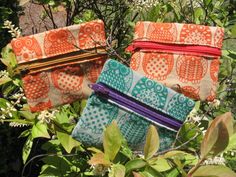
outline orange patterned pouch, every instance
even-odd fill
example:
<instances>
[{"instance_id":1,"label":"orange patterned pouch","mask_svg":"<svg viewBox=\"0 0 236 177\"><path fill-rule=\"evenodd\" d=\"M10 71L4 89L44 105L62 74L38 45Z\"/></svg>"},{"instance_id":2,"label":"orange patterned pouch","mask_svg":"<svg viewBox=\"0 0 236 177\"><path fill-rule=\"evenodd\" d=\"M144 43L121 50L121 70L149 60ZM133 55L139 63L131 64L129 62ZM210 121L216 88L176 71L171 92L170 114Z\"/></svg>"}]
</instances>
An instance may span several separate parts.
<instances>
[{"instance_id":1,"label":"orange patterned pouch","mask_svg":"<svg viewBox=\"0 0 236 177\"><path fill-rule=\"evenodd\" d=\"M17 59L18 65L18 69L22 76L24 91L29 105L32 112L35 112L47 109L64 104L73 102L78 99L87 98L91 92L87 85L96 81L101 71L106 58L105 45L105 36L104 25L101 19L89 22L52 30L29 36L13 39L11 42L12 47Z\"/></svg>"},{"instance_id":2,"label":"orange patterned pouch","mask_svg":"<svg viewBox=\"0 0 236 177\"><path fill-rule=\"evenodd\" d=\"M219 59L221 55L221 50L224 33L223 28L191 24L168 23L138 22L135 28L135 34L133 42L127 49L127 50L132 52L131 63L130 65L131 69L135 70L143 74L147 77L163 84L184 94L184 95L197 100L205 100L210 101L214 100L217 87L219 64L220 64Z\"/></svg>"}]
</instances>

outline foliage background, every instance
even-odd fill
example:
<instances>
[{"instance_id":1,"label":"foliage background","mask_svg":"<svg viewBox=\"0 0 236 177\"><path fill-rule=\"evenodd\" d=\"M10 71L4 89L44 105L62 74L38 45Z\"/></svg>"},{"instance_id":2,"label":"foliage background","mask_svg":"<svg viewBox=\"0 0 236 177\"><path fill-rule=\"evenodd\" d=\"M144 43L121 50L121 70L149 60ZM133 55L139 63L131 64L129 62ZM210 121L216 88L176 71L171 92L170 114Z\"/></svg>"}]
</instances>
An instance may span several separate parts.
<instances>
[{"instance_id":1,"label":"foliage background","mask_svg":"<svg viewBox=\"0 0 236 177\"><path fill-rule=\"evenodd\" d=\"M192 23L225 27L225 38L223 48L222 62L219 75L219 86L216 103L199 102L178 135L174 149L154 155L158 149L158 141L152 145L153 150L147 150L144 157L138 152L133 152L127 147L118 130L115 123L106 129L109 133L116 134L117 139L121 139L117 154L109 154L109 147L104 147L104 152L94 148L88 150L69 136L86 102L85 100L61 107L51 111L38 114L30 114L22 89L22 84L19 76L13 73L16 66L14 55L8 47L2 49L0 86L1 92L0 104L1 110L0 119L2 123L0 131L1 165L0 175L5 176L93 176L99 175L122 176L125 172L127 176L185 176L193 170L203 169L202 165L215 164L211 167L205 166L209 173L217 171L217 175L222 177L224 173L233 174L224 167L228 166L231 170L236 170L236 135L231 130L222 137L212 130L227 132L228 128L223 128L219 126L230 127L229 114L220 117L214 128L208 127L215 117L231 110L234 120L236 116L236 12L236 0L206 0L174 1L162 0L158 1L148 0L127 1L91 0L84 1L72 0L36 0L30 2L41 6L43 10L40 16L46 30L63 26L80 23L99 18L105 22L109 56L128 65L130 55L123 51L132 42L133 28L137 20L144 20L162 22L169 22ZM22 7L14 0L9 1L1 0L0 11L0 28L1 48L9 42L11 36L7 29L3 28L5 20L9 20L17 26ZM217 148L211 149L203 159L199 157L204 151L203 147L205 142ZM58 24L55 14L62 10L65 17L63 24ZM154 140L159 138L154 129L151 126L147 138ZM202 137L207 134L213 136L214 142ZM218 139L225 139L229 141L222 142ZM32 31L39 32L40 28ZM28 1L19 1L23 4ZM147 143L146 147L152 146ZM17 137L21 134L21 138Z\"/></svg>"}]
</instances>

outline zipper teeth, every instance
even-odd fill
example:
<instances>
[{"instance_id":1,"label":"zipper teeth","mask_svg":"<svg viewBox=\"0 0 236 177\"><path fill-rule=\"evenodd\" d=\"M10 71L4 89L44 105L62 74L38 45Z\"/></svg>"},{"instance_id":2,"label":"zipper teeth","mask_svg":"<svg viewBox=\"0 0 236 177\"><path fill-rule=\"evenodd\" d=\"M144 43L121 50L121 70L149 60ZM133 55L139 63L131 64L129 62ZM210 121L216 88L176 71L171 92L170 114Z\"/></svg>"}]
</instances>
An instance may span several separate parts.
<instances>
[{"instance_id":1,"label":"zipper teeth","mask_svg":"<svg viewBox=\"0 0 236 177\"><path fill-rule=\"evenodd\" d=\"M208 46L203 46L178 44L165 44L152 42L140 41L135 41L137 42L133 42L131 49L127 49L133 51L141 49L152 50L160 50L174 52L187 52L192 53L205 55L220 56L221 54L221 50L218 48L216 48Z\"/></svg>"},{"instance_id":2,"label":"zipper teeth","mask_svg":"<svg viewBox=\"0 0 236 177\"><path fill-rule=\"evenodd\" d=\"M114 91L105 85L100 83L99 84L95 84L92 86L90 86L95 92L102 93L101 96L108 97L108 101L110 98L111 100L119 105L125 105L124 108L129 109L141 115L146 117L147 119L155 124L160 125L158 126L164 127L172 131L178 131L182 123L181 123L178 121L167 117L157 113L150 109L155 109L153 108L147 108L141 105L145 103L138 104L128 98L123 98L125 97L121 95L117 95L116 91ZM102 91L93 87L95 85L105 87L106 90L103 89ZM121 101L121 99L119 98L126 99L125 101ZM132 106L132 104L135 104L135 106ZM137 100L136 100L134 101L141 102ZM137 107L142 107L141 109Z\"/></svg>"},{"instance_id":3,"label":"zipper teeth","mask_svg":"<svg viewBox=\"0 0 236 177\"><path fill-rule=\"evenodd\" d=\"M20 71L23 70L37 70L38 68L42 68L44 67L49 68L53 68L57 66L58 65L73 62L80 63L84 63L84 57L85 58L87 58L97 56L97 57L106 55L106 53L91 53L87 52L89 53L77 53L71 56L59 56L55 58L51 59L50 58L47 62L45 59L32 61L32 63L25 63L19 64L18 68L16 68ZM87 59L85 62L89 61L93 61L94 60L92 59ZM105 50L101 50L101 49L97 51L100 52L105 52ZM95 58L97 59L93 59L96 60L99 58ZM43 70L45 70L44 68ZM38 71L34 71L36 72Z\"/></svg>"}]
</instances>

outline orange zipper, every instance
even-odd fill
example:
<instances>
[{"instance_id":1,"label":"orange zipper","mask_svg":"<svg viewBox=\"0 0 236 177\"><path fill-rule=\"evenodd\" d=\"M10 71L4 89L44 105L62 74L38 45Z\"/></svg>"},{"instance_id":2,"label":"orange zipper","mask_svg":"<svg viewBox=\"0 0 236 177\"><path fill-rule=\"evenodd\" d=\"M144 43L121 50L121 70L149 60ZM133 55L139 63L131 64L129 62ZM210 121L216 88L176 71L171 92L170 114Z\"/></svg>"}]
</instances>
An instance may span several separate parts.
<instances>
[{"instance_id":1,"label":"orange zipper","mask_svg":"<svg viewBox=\"0 0 236 177\"><path fill-rule=\"evenodd\" d=\"M107 55L105 49L100 48L102 49L97 49L96 52L92 51L83 52L79 51L53 57L44 59L40 59L24 63L19 64L16 71L17 73L26 74L31 74L47 70L59 67L75 64L79 64L87 62L95 61L96 60L101 59L101 57Z\"/></svg>"}]
</instances>

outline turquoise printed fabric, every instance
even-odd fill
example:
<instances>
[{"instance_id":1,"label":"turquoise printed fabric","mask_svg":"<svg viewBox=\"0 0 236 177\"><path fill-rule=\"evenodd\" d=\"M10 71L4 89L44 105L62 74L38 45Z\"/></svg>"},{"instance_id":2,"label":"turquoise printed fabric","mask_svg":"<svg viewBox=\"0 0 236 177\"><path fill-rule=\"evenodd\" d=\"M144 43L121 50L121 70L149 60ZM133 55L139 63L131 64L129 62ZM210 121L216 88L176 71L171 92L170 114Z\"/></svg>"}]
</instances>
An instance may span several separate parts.
<instances>
[{"instance_id":1,"label":"turquoise printed fabric","mask_svg":"<svg viewBox=\"0 0 236 177\"><path fill-rule=\"evenodd\" d=\"M184 121L189 113L194 107L194 101L162 85L139 74L122 64L114 60L108 60L105 64L102 72L98 79L97 83L100 82L105 84L156 109L161 111L179 120ZM104 99L93 93L89 98L86 107L85 107L80 119L72 133L72 136L79 141L88 146L102 146L103 132L104 128L114 120L116 120L121 131L131 148L138 150L142 149L145 141L145 138L148 127L151 123L143 117L116 104L109 102L109 100ZM157 127L160 139L160 150L169 148L175 139L176 133L160 126L155 126Z\"/></svg>"}]
</instances>

